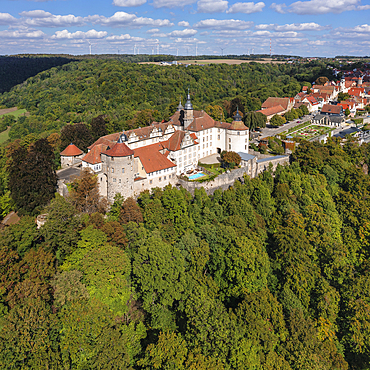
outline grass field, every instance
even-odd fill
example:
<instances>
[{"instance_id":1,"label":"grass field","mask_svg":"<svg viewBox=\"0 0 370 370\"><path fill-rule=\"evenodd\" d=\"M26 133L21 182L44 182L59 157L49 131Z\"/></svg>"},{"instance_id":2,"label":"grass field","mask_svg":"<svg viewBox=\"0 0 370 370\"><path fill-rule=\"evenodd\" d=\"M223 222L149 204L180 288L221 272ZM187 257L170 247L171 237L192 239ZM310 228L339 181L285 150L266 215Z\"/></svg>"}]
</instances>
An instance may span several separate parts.
<instances>
[{"instance_id":1,"label":"grass field","mask_svg":"<svg viewBox=\"0 0 370 370\"><path fill-rule=\"evenodd\" d=\"M283 61L277 61L268 59L258 60L249 60L227 59L214 59L200 60L192 59L190 60L182 60L177 62L180 64L191 64L195 65L214 64L222 64L222 63L230 65L238 65L244 63L249 63L254 62L264 64L269 63L278 64L287 63ZM138 64L155 64L159 65L161 63L159 62L143 62ZM174 56L174 60L176 59Z\"/></svg>"},{"instance_id":2,"label":"grass field","mask_svg":"<svg viewBox=\"0 0 370 370\"><path fill-rule=\"evenodd\" d=\"M13 107L15 108L1 109L0 112L0 116L7 115L13 115L16 119L20 116L27 113L26 110L27 109L17 109L17 107Z\"/></svg>"},{"instance_id":3,"label":"grass field","mask_svg":"<svg viewBox=\"0 0 370 370\"><path fill-rule=\"evenodd\" d=\"M8 126L8 129L0 133L0 144L1 144L6 141L9 137L10 126L9 128Z\"/></svg>"}]
</instances>

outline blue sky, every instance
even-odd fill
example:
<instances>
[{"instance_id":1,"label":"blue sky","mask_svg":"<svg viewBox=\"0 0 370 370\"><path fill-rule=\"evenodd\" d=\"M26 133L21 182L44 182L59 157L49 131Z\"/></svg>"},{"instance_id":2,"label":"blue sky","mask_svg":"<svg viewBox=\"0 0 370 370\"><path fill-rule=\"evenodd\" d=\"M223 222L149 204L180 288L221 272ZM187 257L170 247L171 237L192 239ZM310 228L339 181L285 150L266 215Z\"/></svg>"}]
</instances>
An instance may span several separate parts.
<instances>
[{"instance_id":1,"label":"blue sky","mask_svg":"<svg viewBox=\"0 0 370 370\"><path fill-rule=\"evenodd\" d=\"M82 0L54 0L50 1L14 0L0 0L0 55L7 55L26 53L49 53L88 54L90 46L93 54L111 53L156 54L188 55L257 54L270 52L270 39L273 53L307 56L363 55L370 55L370 0L312 0L276 2L271 1L209 0L109 0L92 1Z\"/></svg>"}]
</instances>

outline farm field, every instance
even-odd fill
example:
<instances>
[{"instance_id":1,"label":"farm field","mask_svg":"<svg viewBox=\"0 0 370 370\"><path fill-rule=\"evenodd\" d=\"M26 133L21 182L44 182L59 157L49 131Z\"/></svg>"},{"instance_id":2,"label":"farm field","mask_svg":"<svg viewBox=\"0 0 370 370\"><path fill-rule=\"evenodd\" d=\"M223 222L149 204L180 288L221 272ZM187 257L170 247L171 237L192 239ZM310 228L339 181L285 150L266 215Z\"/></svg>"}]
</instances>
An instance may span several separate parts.
<instances>
[{"instance_id":1,"label":"farm field","mask_svg":"<svg viewBox=\"0 0 370 370\"><path fill-rule=\"evenodd\" d=\"M27 113L26 109L19 109L16 107L12 107L14 108L0 109L0 116L7 115L13 115L16 119L20 116Z\"/></svg>"},{"instance_id":2,"label":"farm field","mask_svg":"<svg viewBox=\"0 0 370 370\"><path fill-rule=\"evenodd\" d=\"M318 136L323 135L335 129L332 127L313 125L309 125L311 126L304 127L296 131L290 133L289 135L295 138L300 138L308 140L312 139Z\"/></svg>"}]
</instances>

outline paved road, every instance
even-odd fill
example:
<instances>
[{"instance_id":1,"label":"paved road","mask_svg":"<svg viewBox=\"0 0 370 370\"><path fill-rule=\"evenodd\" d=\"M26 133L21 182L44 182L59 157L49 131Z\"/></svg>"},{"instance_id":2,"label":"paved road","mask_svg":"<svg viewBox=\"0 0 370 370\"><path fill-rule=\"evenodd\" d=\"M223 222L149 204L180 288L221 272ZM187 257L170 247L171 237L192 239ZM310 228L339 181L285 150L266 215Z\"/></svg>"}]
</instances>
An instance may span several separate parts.
<instances>
[{"instance_id":1,"label":"paved road","mask_svg":"<svg viewBox=\"0 0 370 370\"><path fill-rule=\"evenodd\" d=\"M302 118L303 119L298 119L299 123L297 121L293 121L279 127L268 127L261 129L261 134L260 138L268 137L270 136L274 136L283 132L286 131L291 128L299 125L303 123L304 122L310 121L313 116L309 115Z\"/></svg>"},{"instance_id":2,"label":"paved road","mask_svg":"<svg viewBox=\"0 0 370 370\"><path fill-rule=\"evenodd\" d=\"M78 176L81 171L81 168L78 168L71 167L57 171L57 176L59 180L64 180L68 182L74 177Z\"/></svg>"}]
</instances>

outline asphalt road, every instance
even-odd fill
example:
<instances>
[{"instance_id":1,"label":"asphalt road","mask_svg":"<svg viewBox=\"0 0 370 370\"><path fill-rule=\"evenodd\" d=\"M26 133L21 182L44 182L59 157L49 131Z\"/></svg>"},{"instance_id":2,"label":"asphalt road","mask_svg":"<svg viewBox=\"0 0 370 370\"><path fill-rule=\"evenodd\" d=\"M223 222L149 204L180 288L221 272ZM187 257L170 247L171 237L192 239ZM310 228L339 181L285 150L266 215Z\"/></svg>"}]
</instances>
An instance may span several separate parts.
<instances>
[{"instance_id":1,"label":"asphalt road","mask_svg":"<svg viewBox=\"0 0 370 370\"><path fill-rule=\"evenodd\" d=\"M306 116L301 119L296 120L283 125L284 126L277 127L273 127L271 126L261 129L261 134L259 138L260 139L266 137L274 136L283 132L286 131L291 128L299 125L303 123L304 122L310 121L313 116L309 115L307 116ZM298 124L297 120L298 121L300 122Z\"/></svg>"},{"instance_id":2,"label":"asphalt road","mask_svg":"<svg viewBox=\"0 0 370 370\"><path fill-rule=\"evenodd\" d=\"M67 182L69 182L72 178L77 176L80 174L81 168L76 168L71 167L64 169L60 170L57 172L57 176L59 180L64 180Z\"/></svg>"}]
</instances>

